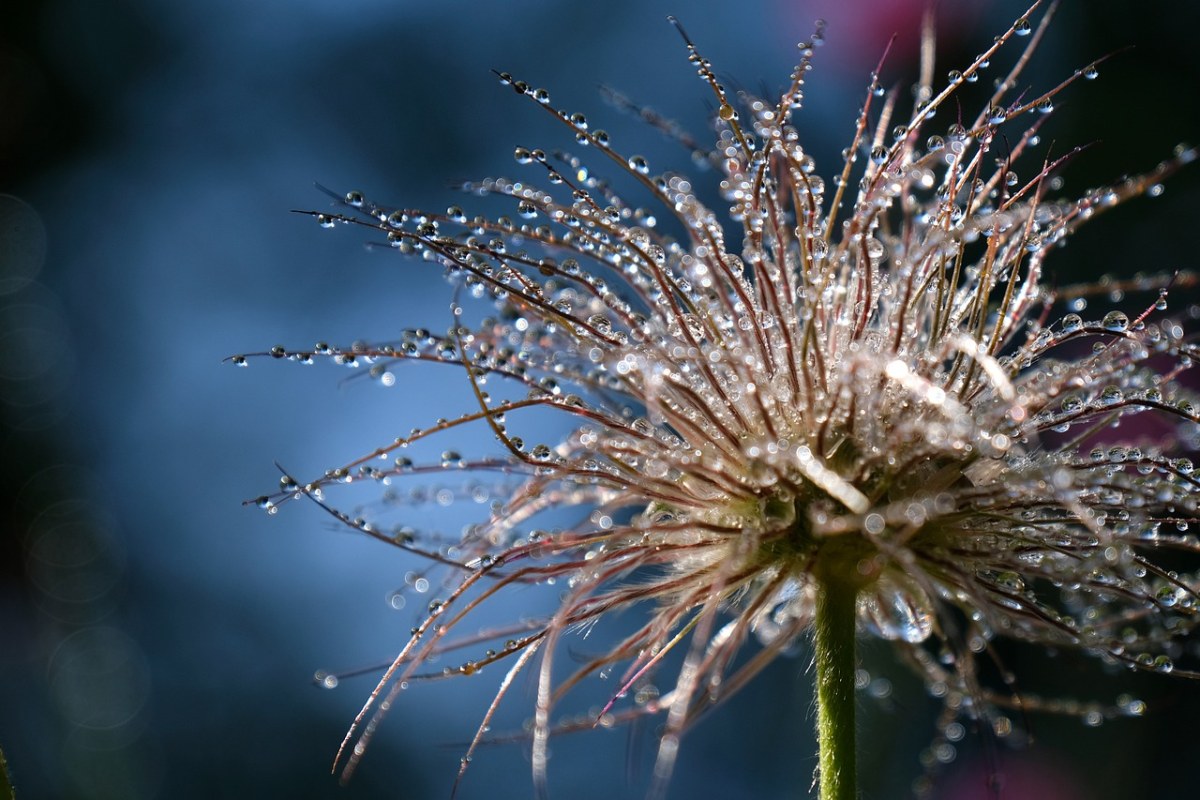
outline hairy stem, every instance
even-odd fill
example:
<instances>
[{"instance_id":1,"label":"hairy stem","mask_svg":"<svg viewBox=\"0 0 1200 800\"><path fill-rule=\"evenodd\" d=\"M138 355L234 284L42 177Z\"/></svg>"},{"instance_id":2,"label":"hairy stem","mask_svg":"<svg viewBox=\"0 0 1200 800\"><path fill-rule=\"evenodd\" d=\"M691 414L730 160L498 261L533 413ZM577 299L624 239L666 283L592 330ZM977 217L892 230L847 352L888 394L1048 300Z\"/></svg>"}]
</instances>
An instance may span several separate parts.
<instances>
[{"instance_id":1,"label":"hairy stem","mask_svg":"<svg viewBox=\"0 0 1200 800\"><path fill-rule=\"evenodd\" d=\"M814 639L817 694L817 730L819 749L819 800L855 800L856 796L855 700L855 631L857 586L851 582L827 577L821 583L817 601Z\"/></svg>"}]
</instances>

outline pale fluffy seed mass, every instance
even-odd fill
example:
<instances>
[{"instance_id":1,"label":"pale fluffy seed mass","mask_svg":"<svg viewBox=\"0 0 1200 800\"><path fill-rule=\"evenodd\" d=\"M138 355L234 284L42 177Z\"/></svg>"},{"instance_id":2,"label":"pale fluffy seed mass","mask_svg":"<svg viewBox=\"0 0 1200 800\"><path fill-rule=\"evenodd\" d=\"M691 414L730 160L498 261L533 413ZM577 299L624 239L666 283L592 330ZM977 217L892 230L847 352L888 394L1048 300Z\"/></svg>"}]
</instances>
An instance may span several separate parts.
<instances>
[{"instance_id":1,"label":"pale fluffy seed mass","mask_svg":"<svg viewBox=\"0 0 1200 800\"><path fill-rule=\"evenodd\" d=\"M1197 622L1197 577L1155 565L1195 556L1198 481L1186 456L1196 445L1198 413L1181 381L1195 347L1166 303L1188 276L1163 276L1051 291L1043 273L1046 256L1079 226L1128 198L1157 191L1163 177L1195 156L1186 147L1148 174L1071 199L1056 196L1056 170L1073 152L1052 152L1038 135L1060 93L1096 72L1087 66L1054 87L1028 86L1020 73L1049 19L1025 15L972 63L939 83L923 73L911 108L873 76L842 163L823 178L794 126L820 31L806 44L786 91L772 100L728 93L686 35L687 54L715 98L717 141L710 150L620 95L609 98L688 146L705 181L718 181L722 208L705 207L692 180L618 151L583 115L561 111L544 92L503 73L500 80L563 123L574 139L567 153L517 149L522 179L493 178L465 187L470 194L506 197L510 216L472 216L456 206L438 214L378 205L351 191L319 223L377 231L393 247L444 270L455 287L454 325L443 334L410 329L396 343L272 350L271 356L309 362L319 357L366 370L385 385L406 381L406 361L436 362L460 369L477 410L430 426L307 483L284 476L280 492L258 501L272 512L285 499L310 497L356 529L441 564L431 576L434 601L356 720L338 760L353 770L385 709L440 655L434 674L491 674L498 691L463 759L464 770L513 681L529 672L537 696L527 731L540 784L551 733L661 714L656 778L668 777L682 731L705 709L728 696L808 633L822 567L854 572L861 633L889 639L946 706L942 732L960 718L983 719L1001 737L1012 729L1006 711L1041 708L1104 717L1144 711L1137 699L1108 705L1025 699L1010 685L983 685L978 674L996 636L1083 652L1131 668L1185 674L1181 646ZM388 520L387 501L425 475L452 497L491 501L491 512L453 540L437 542ZM553 581L562 597L554 613L481 632L472 614L512 589ZM633 608L617 644L581 662L562 658L566 642L614 611ZM478 432L478 451L413 464L407 446L462 425ZM611 701L582 718L561 720L555 710L578 683L607 677ZM336 483L385 484L385 500L358 515L337 510ZM515 430L539 408L567 421L570 434L556 441L522 441ZM983 99L982 111L949 126L932 118L961 95ZM606 171L638 184L647 207L627 206L600 176ZM1158 420L1158 434L1138 433L1146 418Z\"/></svg>"}]
</instances>

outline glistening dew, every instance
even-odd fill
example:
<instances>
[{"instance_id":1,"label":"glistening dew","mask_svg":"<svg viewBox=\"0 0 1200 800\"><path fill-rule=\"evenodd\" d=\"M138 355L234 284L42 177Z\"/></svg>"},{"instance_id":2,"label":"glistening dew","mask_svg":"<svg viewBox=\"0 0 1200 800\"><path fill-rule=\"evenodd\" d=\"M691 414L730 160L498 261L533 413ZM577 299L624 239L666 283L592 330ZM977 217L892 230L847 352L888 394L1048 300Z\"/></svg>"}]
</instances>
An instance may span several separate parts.
<instances>
[{"instance_id":1,"label":"glistening dew","mask_svg":"<svg viewBox=\"0 0 1200 800\"><path fill-rule=\"evenodd\" d=\"M1185 146L1151 172L1071 199L1057 197L1056 169L1079 153L1040 141L1057 96L1097 74L1094 64L1049 87L1029 86L1021 76L1052 14L1031 21L1037 3L975 60L936 82L927 58L911 110L873 74L841 164L823 178L795 128L820 27L778 98L729 93L685 34L687 55L715 100L717 140L711 149L622 96L611 97L684 145L728 206L707 208L687 176L657 169L539 89L502 72L500 80L569 130L568 151L515 150L523 179L493 178L464 186L468 194L504 198L510 216L476 216L457 206L440 213L378 205L357 192L336 196L338 209L312 213L324 227L356 226L445 272L455 289L448 331L407 330L395 343L271 350L266 356L309 363L319 358L366 371L385 385L404 382L406 362L431 362L459 369L476 411L417 430L311 481L284 476L279 491L257 501L273 513L284 500L310 498L352 528L439 565L424 585L437 597L378 683L338 751L337 764L353 773L384 714L414 679L482 673L498 686L464 754L461 778L513 684L528 675L535 694L529 735L535 784L545 787L549 738L555 733L649 716L660 717L653 792L663 791L686 728L810 634L819 596L834 584L854 593L859 633L889 640L946 707L929 762L941 761L969 718L1007 736L1012 709L1078 713L1090 723L1145 710L1128 695L1111 705L1024 698L1001 665L999 686L981 681L995 636L1083 654L1132 669L1196 677L1180 660L1197 623L1197 577L1167 568L1200 552L1194 533L1200 484L1186 455L1197 447L1197 400L1180 382L1197 349L1166 303L1191 277L1170 274L1054 290L1042 271L1046 257L1079 227L1132 197L1160 192L1163 178L1197 154ZM437 474L436 496L495 498L489 514L448 543L391 523L386 508L402 482ZM552 582L562 599L552 614L481 630L477 611L517 589ZM624 609L632 623L614 646L573 661L562 656L595 622ZM478 433L477 447L427 463L409 461L408 445L461 428ZM611 700L582 720L555 715L582 681L609 675ZM350 514L337 507L338 485L372 481L389 487L383 504ZM559 415L571 433L555 441L521 441L519 419L540 409ZM607 170L639 185L650 206L629 206L601 177ZM1161 435L1131 433L1134 417L1158 419ZM961 110L959 94L985 100L977 114ZM467 653L453 670L440 665L454 653Z\"/></svg>"}]
</instances>

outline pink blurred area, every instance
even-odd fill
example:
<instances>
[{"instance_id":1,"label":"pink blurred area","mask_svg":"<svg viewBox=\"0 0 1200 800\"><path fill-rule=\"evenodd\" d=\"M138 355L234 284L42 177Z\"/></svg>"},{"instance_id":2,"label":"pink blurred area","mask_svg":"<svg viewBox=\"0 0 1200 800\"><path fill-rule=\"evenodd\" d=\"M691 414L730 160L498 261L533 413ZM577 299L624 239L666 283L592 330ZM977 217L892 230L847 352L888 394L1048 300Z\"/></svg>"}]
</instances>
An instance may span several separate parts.
<instances>
[{"instance_id":1,"label":"pink blurred area","mask_svg":"<svg viewBox=\"0 0 1200 800\"><path fill-rule=\"evenodd\" d=\"M1069 767L1067 760L1049 758L1045 749L1038 754L1028 753L1003 753L999 764L990 765L980 761L968 761L962 768L947 775L936 783L935 800L1045 800L1087 800L1090 796L1077 772ZM998 784L999 792L994 791Z\"/></svg>"},{"instance_id":2,"label":"pink blurred area","mask_svg":"<svg viewBox=\"0 0 1200 800\"><path fill-rule=\"evenodd\" d=\"M915 61L919 55L922 18L928 8L932 6L940 47L952 46L976 33L988 16L992 0L975 0L971 2L931 2L927 0L863 0L820 9L828 25L827 38L839 46L828 48L821 58L858 63L863 57L880 57L893 39L888 58L891 64ZM813 4L783 1L778 3L778 18L797 30L803 30L812 23Z\"/></svg>"}]
</instances>

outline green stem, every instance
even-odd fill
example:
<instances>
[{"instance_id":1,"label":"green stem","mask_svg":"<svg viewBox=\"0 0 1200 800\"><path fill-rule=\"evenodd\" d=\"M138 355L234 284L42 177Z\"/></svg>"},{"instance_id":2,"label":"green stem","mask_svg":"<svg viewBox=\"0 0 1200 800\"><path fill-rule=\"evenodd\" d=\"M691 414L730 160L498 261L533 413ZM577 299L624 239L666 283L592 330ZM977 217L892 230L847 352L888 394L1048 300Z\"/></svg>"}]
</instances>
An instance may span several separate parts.
<instances>
[{"instance_id":1,"label":"green stem","mask_svg":"<svg viewBox=\"0 0 1200 800\"><path fill-rule=\"evenodd\" d=\"M855 707L855 634L857 586L850 581L825 578L821 581L817 599L814 635L817 695L820 800L856 800Z\"/></svg>"},{"instance_id":2,"label":"green stem","mask_svg":"<svg viewBox=\"0 0 1200 800\"><path fill-rule=\"evenodd\" d=\"M0 749L0 800L14 800L15 794L11 781L5 757L2 749Z\"/></svg>"}]
</instances>

